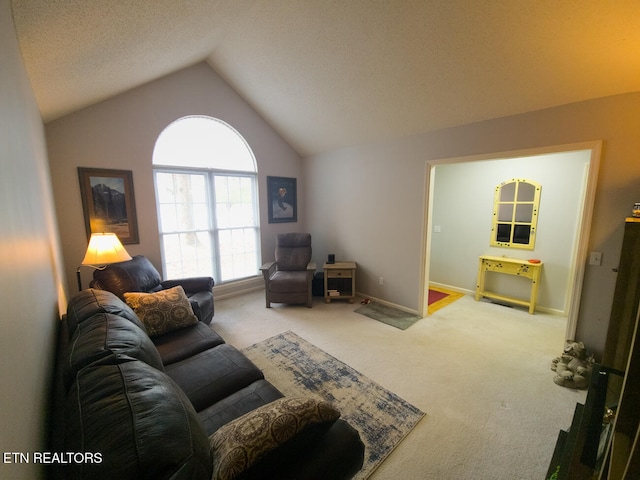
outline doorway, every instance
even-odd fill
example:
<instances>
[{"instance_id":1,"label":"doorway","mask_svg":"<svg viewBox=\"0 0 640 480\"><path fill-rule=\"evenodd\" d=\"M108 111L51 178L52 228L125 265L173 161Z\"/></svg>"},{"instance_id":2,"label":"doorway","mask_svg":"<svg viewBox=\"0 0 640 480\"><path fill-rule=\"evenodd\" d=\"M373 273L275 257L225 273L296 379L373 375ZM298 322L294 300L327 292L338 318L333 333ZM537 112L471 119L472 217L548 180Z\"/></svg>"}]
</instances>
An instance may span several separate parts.
<instances>
[{"instance_id":1,"label":"doorway","mask_svg":"<svg viewBox=\"0 0 640 480\"><path fill-rule=\"evenodd\" d=\"M447 238L445 242L448 253L455 255L455 261L449 262L452 272L444 283L470 293L474 291L478 256L483 254L502 255L518 258L548 257L551 261L556 253L552 244L558 229L565 227L550 220L551 214L566 203L559 195L557 181L562 179L570 160L575 163L577 157L582 157L580 171L571 173L573 190L566 193L571 196L571 226L568 239L564 238L567 260L549 262L547 270L547 288L557 289L564 284L561 301L544 292L545 272L541 284L543 288L541 295L543 301L555 304L553 311L567 316L567 339L574 338L588 248L590 227L600 158L601 142L597 141L477 156L444 159L427 162L426 175L426 203L423 241L424 245L423 280L421 287L421 315L427 315L428 289L431 273L440 275L437 266L432 265L432 252L439 262L443 257L438 245L442 238L458 229L459 235ZM520 171L516 165L528 165L529 173L547 178L542 185L541 219L545 219L545 208L547 212L546 222L539 225L539 233L547 233L547 239L540 242L533 252L514 249L503 251L489 247L491 215L484 206L493 199L493 189L482 185L483 181L493 185L488 172L497 165L504 166L504 175L508 176ZM465 194L477 186L482 192L482 199L462 200L462 205L452 205L445 221L440 219L436 208L438 183L437 167L451 165L461 171L475 171L466 180ZM531 173L532 165L546 166L544 172ZM450 222L447 228L439 224L444 221ZM549 188L545 192L545 182Z\"/></svg>"}]
</instances>

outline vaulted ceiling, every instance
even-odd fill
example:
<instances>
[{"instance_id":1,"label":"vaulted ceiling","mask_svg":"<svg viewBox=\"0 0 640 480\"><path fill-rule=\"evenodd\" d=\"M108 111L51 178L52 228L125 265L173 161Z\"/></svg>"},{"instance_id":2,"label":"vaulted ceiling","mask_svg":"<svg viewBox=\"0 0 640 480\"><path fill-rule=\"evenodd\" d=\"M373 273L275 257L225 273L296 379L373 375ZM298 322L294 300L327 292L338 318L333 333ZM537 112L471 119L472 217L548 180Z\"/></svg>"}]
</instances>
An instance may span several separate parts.
<instances>
[{"instance_id":1,"label":"vaulted ceiling","mask_svg":"<svg viewBox=\"0 0 640 480\"><path fill-rule=\"evenodd\" d=\"M640 91L640 3L636 0L603 1L599 0L217 0L12 0L17 36L38 105L45 123L200 61L206 61L303 156L342 147L415 134L605 96Z\"/></svg>"}]
</instances>

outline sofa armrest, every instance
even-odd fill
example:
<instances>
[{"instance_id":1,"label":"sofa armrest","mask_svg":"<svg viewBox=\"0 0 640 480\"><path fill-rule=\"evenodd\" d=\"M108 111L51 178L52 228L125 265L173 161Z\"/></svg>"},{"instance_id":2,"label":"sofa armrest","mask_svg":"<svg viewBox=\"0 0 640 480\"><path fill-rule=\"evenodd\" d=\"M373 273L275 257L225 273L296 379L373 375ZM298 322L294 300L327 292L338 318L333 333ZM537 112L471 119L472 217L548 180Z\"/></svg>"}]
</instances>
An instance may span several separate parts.
<instances>
[{"instance_id":1,"label":"sofa armrest","mask_svg":"<svg viewBox=\"0 0 640 480\"><path fill-rule=\"evenodd\" d=\"M351 479L363 467L365 448L358 432L344 420L338 419L327 431L308 432L293 439L278 447L263 457L244 473L243 480L259 480L265 478L319 480L344 480Z\"/></svg>"},{"instance_id":2,"label":"sofa armrest","mask_svg":"<svg viewBox=\"0 0 640 480\"><path fill-rule=\"evenodd\" d=\"M350 478L362 467L364 447L357 432L345 422L337 423L340 413L327 402L313 398L283 397L260 407L235 419L214 432L209 438L213 453L214 478L231 478L258 479L268 478L289 479L337 480ZM253 427L258 422L262 427L254 430L251 436L246 435L247 426Z\"/></svg>"},{"instance_id":3,"label":"sofa armrest","mask_svg":"<svg viewBox=\"0 0 640 480\"><path fill-rule=\"evenodd\" d=\"M182 286L187 294L203 291L212 291L215 284L213 277L202 277L195 277L179 279L174 279L162 281L160 285L165 289L172 288L179 285Z\"/></svg>"}]
</instances>

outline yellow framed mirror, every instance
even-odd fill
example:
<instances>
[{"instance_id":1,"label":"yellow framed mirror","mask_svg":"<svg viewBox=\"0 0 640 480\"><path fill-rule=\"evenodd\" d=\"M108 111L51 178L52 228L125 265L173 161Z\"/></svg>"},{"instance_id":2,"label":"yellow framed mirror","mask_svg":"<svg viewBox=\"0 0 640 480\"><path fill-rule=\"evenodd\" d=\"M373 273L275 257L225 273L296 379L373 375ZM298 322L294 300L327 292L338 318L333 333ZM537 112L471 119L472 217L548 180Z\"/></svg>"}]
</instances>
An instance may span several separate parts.
<instances>
[{"instance_id":1,"label":"yellow framed mirror","mask_svg":"<svg viewBox=\"0 0 640 480\"><path fill-rule=\"evenodd\" d=\"M490 246L526 249L534 249L541 190L541 184L531 180L514 178L500 184L495 188Z\"/></svg>"}]
</instances>

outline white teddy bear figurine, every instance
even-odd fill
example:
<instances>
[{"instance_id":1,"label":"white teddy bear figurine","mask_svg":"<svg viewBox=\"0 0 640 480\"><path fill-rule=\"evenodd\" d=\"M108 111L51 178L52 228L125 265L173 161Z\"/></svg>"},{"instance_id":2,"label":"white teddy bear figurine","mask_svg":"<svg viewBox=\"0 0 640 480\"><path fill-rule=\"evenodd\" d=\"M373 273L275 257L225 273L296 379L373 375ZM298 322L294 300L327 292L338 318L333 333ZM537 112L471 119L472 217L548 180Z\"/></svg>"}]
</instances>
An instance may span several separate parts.
<instances>
[{"instance_id":1,"label":"white teddy bear figurine","mask_svg":"<svg viewBox=\"0 0 640 480\"><path fill-rule=\"evenodd\" d=\"M552 381L558 385L570 388L579 389L584 389L588 388L594 362L593 355L587 357L585 345L581 342L568 342L562 355L553 360L551 366L551 370L556 372L556 375Z\"/></svg>"}]
</instances>

